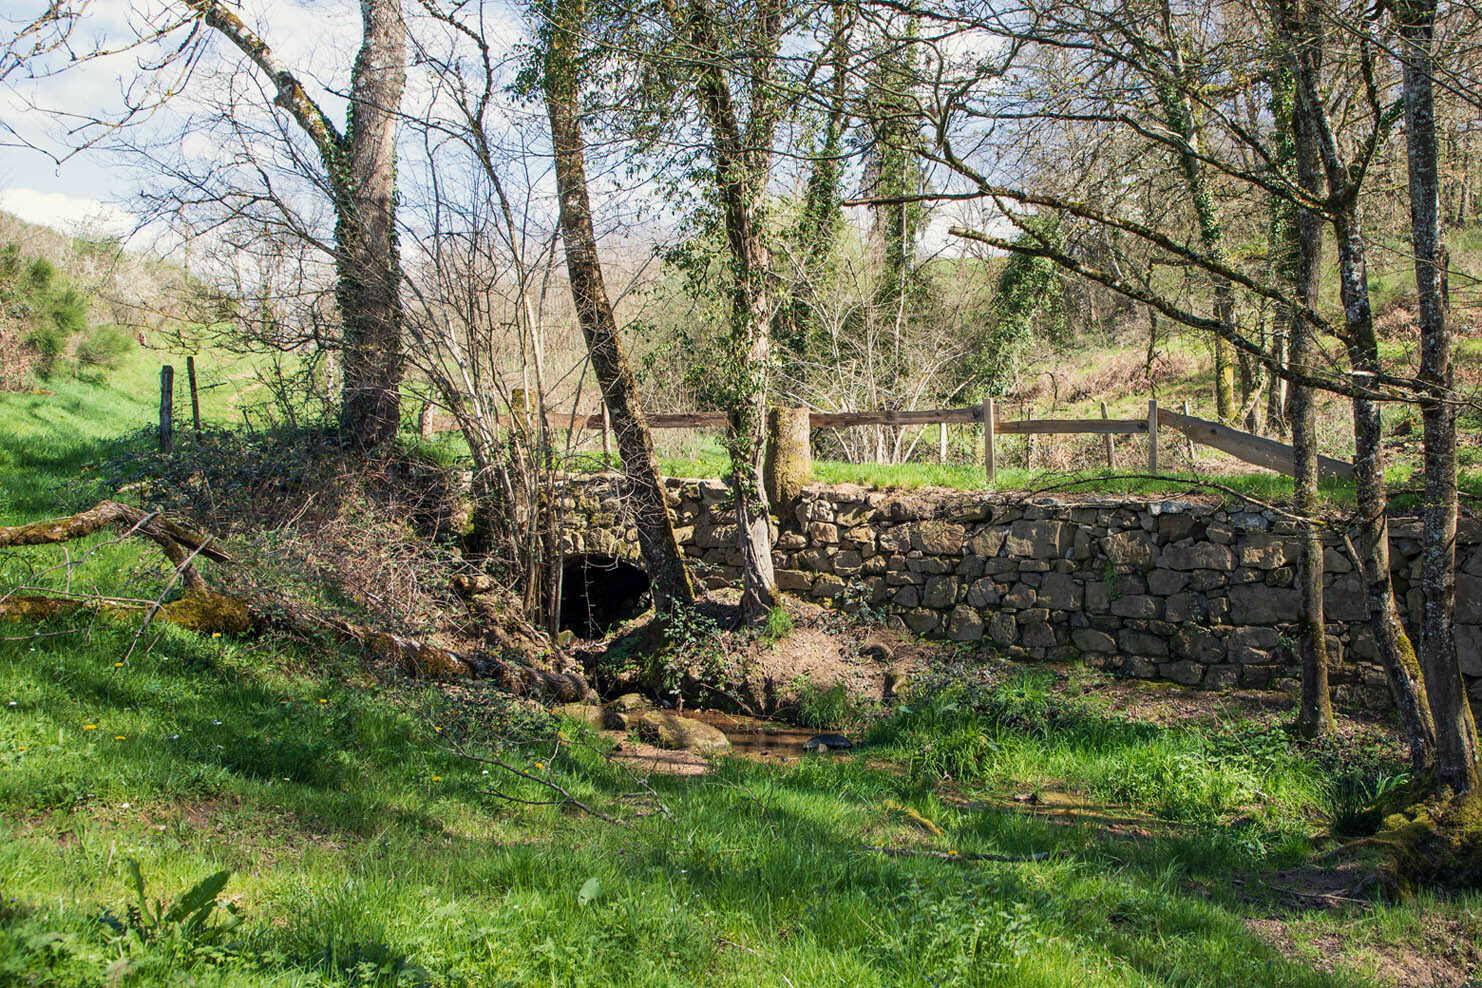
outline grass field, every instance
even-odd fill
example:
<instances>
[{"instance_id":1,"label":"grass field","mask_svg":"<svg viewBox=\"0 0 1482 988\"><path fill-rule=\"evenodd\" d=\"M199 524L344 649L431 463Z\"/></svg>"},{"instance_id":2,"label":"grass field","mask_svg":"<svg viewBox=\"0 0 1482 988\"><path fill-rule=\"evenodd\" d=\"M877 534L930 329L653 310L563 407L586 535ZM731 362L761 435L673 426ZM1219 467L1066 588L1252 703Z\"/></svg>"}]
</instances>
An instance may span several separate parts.
<instances>
[{"instance_id":1,"label":"grass field","mask_svg":"<svg viewBox=\"0 0 1482 988\"><path fill-rule=\"evenodd\" d=\"M0 623L0 983L33 986L153 985L780 986L1313 986L1460 984L1479 957L1482 897L1424 895L1396 904L1304 897L1307 867L1334 827L1362 815L1367 795L1400 777L1384 728L1362 727L1340 748L1297 748L1278 721L1210 697L1197 718L1127 716L1107 700L1109 685L1080 669L1060 683L1041 673L1019 674L986 655L957 655L975 675L921 682L917 697L885 718L850 727L866 743L852 756L824 756L780 766L727 758L705 776L637 778L606 757L611 740L518 707L479 685L446 688L410 681L336 645L271 636L237 640L160 627L137 638L135 620L101 618L76 623ZM91 500L106 483L95 467L127 453L153 415L152 361L141 360L105 386L58 380L49 395L0 395L0 522L30 521ZM150 554L100 538L72 586L120 594L159 585ZM58 552L0 556L0 593L27 581L59 586ZM619 823L554 804L548 780ZM1182 691L1153 689L1143 711L1193 703ZM220 421L232 414L224 395L207 410ZM971 860L973 853L1034 857L1027 861ZM877 845L943 856L888 855ZM458 753L502 760L524 775Z\"/></svg>"}]
</instances>

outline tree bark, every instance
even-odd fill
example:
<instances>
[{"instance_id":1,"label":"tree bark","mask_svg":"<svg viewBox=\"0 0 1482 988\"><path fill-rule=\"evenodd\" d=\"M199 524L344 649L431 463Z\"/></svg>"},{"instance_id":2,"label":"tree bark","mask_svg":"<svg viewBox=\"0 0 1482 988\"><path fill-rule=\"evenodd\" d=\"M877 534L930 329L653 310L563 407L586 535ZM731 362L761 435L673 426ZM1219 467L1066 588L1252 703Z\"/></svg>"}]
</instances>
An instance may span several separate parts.
<instances>
[{"instance_id":1,"label":"tree bark","mask_svg":"<svg viewBox=\"0 0 1482 988\"><path fill-rule=\"evenodd\" d=\"M1324 572L1323 550L1316 518L1318 507L1318 443L1313 388L1297 383L1290 391L1291 429L1294 464L1294 509L1301 518L1298 527L1301 549L1299 584L1298 634L1301 659L1301 695L1297 732L1309 739L1337 731L1331 701L1323 592ZM1297 229L1288 232L1288 249L1295 248L1294 293L1310 309L1318 305L1322 240L1322 218L1310 209L1302 209L1297 217ZM1295 160L1298 181L1308 192L1317 192L1321 181L1320 165L1309 135L1304 132L1302 116L1294 114L1290 122L1294 132ZM1295 310L1289 317L1290 363L1300 372L1310 371L1310 328Z\"/></svg>"},{"instance_id":2,"label":"tree bark","mask_svg":"<svg viewBox=\"0 0 1482 988\"><path fill-rule=\"evenodd\" d=\"M588 194L583 139L579 121L578 40L585 19L584 0L554 0L542 79L555 153L555 175L560 204L560 218L571 290L580 324L616 437L642 554L649 576L656 610L662 614L673 606L693 603L694 591L673 527L636 379L624 354L602 272Z\"/></svg>"},{"instance_id":3,"label":"tree bark","mask_svg":"<svg viewBox=\"0 0 1482 988\"><path fill-rule=\"evenodd\" d=\"M1395 6L1400 25L1411 230L1419 304L1421 349L1418 378L1432 390L1422 401L1425 489L1423 500L1422 568L1423 611L1420 622L1420 662L1436 730L1436 786L1460 794L1479 785L1477 733L1458 663L1454 630L1455 580L1455 545L1458 511L1455 408L1449 399L1453 381L1452 338L1441 290L1439 165L1435 131L1432 55L1436 0L1413 0Z\"/></svg>"},{"instance_id":4,"label":"tree bark","mask_svg":"<svg viewBox=\"0 0 1482 988\"><path fill-rule=\"evenodd\" d=\"M257 34L218 0L186 0L187 6L246 55L271 81L275 89L274 103L287 111L315 146L324 167L336 218L336 294L343 326L341 429L356 444L370 448L393 439L398 429L403 360L399 254L395 224L396 148L397 115L405 82L405 27L397 0L362 0L363 37L352 75L347 132L342 135L287 66Z\"/></svg>"},{"instance_id":5,"label":"tree bark","mask_svg":"<svg viewBox=\"0 0 1482 988\"><path fill-rule=\"evenodd\" d=\"M393 440L399 428L400 383L403 375L402 327L399 250L395 222L397 117L405 84L406 32L398 0L362 0L363 41L354 66L344 162L348 173L335 182L338 296L343 326L342 432L367 447Z\"/></svg>"}]
</instances>

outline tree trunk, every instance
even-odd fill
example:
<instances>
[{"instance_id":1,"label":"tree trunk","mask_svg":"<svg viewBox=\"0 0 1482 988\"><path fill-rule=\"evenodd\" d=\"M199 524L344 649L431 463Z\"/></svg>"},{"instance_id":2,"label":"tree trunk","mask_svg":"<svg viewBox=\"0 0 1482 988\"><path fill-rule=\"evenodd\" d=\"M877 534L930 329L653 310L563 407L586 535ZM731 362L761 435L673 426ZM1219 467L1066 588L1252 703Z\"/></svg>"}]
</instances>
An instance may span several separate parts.
<instances>
[{"instance_id":1,"label":"tree trunk","mask_svg":"<svg viewBox=\"0 0 1482 988\"><path fill-rule=\"evenodd\" d=\"M1462 794L1479 786L1477 733L1458 663L1454 633L1455 551L1458 512L1455 407L1449 400L1453 382L1451 329L1447 324L1439 273L1440 233L1439 177L1433 100L1432 61L1435 0L1415 0L1395 7L1401 20L1403 80L1412 243L1419 303L1421 346L1419 379L1432 390L1422 401L1425 489L1423 500L1422 583L1424 606L1420 621L1420 662L1436 730L1436 785Z\"/></svg>"},{"instance_id":2,"label":"tree trunk","mask_svg":"<svg viewBox=\"0 0 1482 988\"><path fill-rule=\"evenodd\" d=\"M341 429L353 441L368 448L393 439L399 426L399 387L403 375L402 314L399 292L400 271L395 218L397 116L405 83L406 33L397 0L362 0L363 38L352 76L347 134L342 135L287 66L261 38L219 0L186 0L186 5L246 55L274 85L274 104L288 112L315 146L325 170L336 219L337 300L343 325Z\"/></svg>"},{"instance_id":3,"label":"tree trunk","mask_svg":"<svg viewBox=\"0 0 1482 988\"><path fill-rule=\"evenodd\" d=\"M341 430L360 445L373 446L393 440L399 427L399 388L403 374L399 252L395 222L397 117L405 83L406 31L397 0L362 0L363 40L352 74L350 109L340 174L329 176L336 200L336 242L337 294L343 326L343 370Z\"/></svg>"},{"instance_id":4,"label":"tree trunk","mask_svg":"<svg viewBox=\"0 0 1482 988\"><path fill-rule=\"evenodd\" d=\"M1301 695L1297 732L1309 738L1336 732L1330 692L1323 592L1324 572L1323 550L1316 520L1318 508L1318 439L1312 387L1295 383L1290 391L1291 429L1294 464L1294 509L1302 519L1298 524L1301 552L1299 583L1298 635L1301 660ZM1321 218L1310 209L1301 209L1295 229L1286 231L1287 249L1295 248L1294 293L1311 310L1318 306L1322 239ZM1299 313L1290 313L1290 365L1301 374L1312 371L1310 329ZM1321 181L1320 164L1308 135L1295 134L1297 179L1305 190L1316 192ZM1301 116L1292 115L1293 131L1302 131Z\"/></svg>"},{"instance_id":5,"label":"tree trunk","mask_svg":"<svg viewBox=\"0 0 1482 988\"><path fill-rule=\"evenodd\" d=\"M591 360L616 437L626 479L627 495L631 500L640 549L648 571L656 611L663 613L675 605L692 604L695 593L668 512L663 485L635 377L624 354L603 277L592 218L585 173L584 145L579 122L578 43L580 29L585 21L583 0L557 0L553 6L543 83L555 154L555 178L561 205L560 218L573 299Z\"/></svg>"}]
</instances>

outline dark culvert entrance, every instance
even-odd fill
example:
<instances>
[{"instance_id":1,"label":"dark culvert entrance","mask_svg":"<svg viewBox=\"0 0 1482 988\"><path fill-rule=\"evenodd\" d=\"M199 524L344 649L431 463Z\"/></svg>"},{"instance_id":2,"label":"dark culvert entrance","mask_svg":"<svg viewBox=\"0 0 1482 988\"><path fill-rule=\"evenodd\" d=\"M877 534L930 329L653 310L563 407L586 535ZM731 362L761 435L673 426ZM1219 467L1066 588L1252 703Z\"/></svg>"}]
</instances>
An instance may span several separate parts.
<instances>
[{"instance_id":1,"label":"dark culvert entrance","mask_svg":"<svg viewBox=\"0 0 1482 988\"><path fill-rule=\"evenodd\" d=\"M600 638L617 625L641 614L649 607L649 578L641 568L606 555L569 556L563 564L560 627L584 639Z\"/></svg>"}]
</instances>

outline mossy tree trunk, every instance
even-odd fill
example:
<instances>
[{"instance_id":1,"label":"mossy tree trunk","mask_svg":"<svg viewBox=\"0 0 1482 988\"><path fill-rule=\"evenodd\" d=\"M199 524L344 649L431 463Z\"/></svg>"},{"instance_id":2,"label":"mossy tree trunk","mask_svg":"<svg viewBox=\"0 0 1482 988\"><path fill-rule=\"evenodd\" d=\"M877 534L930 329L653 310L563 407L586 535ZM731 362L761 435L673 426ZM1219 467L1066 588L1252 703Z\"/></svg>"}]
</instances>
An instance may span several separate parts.
<instances>
[{"instance_id":1,"label":"mossy tree trunk","mask_svg":"<svg viewBox=\"0 0 1482 988\"><path fill-rule=\"evenodd\" d=\"M1420 622L1420 660L1436 730L1436 785L1460 793L1477 788L1479 780L1477 733L1458 662L1454 632L1455 566L1458 503L1456 449L1456 409L1453 403L1452 332L1447 320L1441 285L1440 186L1433 92L1435 0L1410 0L1394 8L1400 23L1411 230L1419 304L1421 345L1419 379L1430 391L1422 400L1425 490L1423 500L1422 585L1424 604Z\"/></svg>"}]
</instances>

